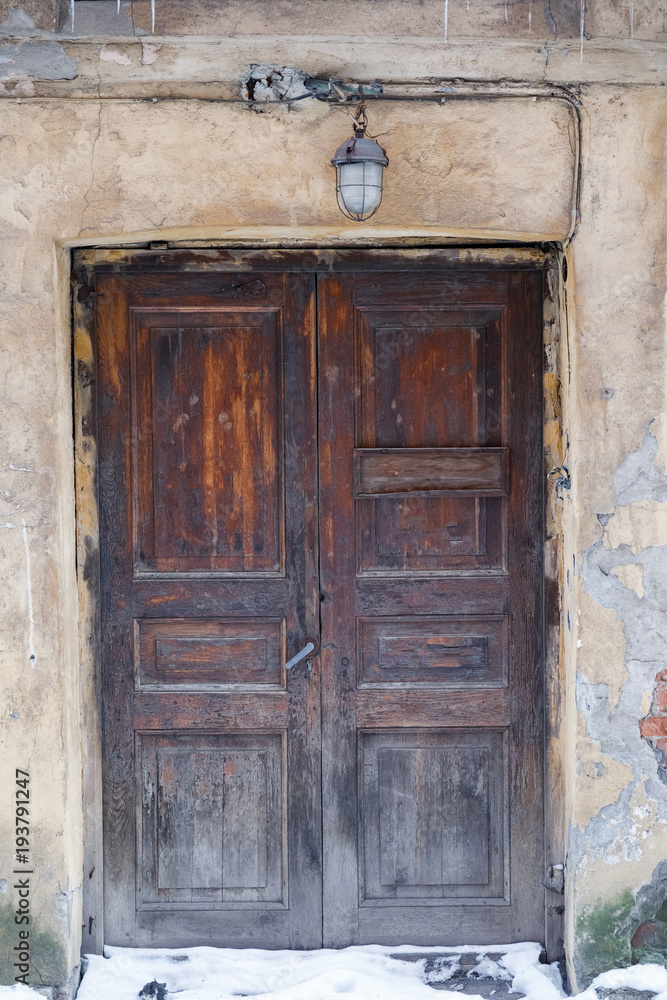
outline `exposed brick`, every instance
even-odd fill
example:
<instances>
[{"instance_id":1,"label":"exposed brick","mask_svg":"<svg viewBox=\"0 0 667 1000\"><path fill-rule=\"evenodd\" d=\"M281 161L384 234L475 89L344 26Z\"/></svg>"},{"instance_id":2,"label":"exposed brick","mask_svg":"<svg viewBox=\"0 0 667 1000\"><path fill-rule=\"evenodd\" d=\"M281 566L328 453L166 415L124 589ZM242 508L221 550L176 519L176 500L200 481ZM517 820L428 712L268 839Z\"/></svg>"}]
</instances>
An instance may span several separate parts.
<instances>
[{"instance_id":1,"label":"exposed brick","mask_svg":"<svg viewBox=\"0 0 667 1000\"><path fill-rule=\"evenodd\" d=\"M651 715L639 720L640 735L644 738L667 736L667 715Z\"/></svg>"},{"instance_id":2,"label":"exposed brick","mask_svg":"<svg viewBox=\"0 0 667 1000\"><path fill-rule=\"evenodd\" d=\"M661 681L656 683L655 690L655 700L658 712L667 713L667 682Z\"/></svg>"}]
</instances>

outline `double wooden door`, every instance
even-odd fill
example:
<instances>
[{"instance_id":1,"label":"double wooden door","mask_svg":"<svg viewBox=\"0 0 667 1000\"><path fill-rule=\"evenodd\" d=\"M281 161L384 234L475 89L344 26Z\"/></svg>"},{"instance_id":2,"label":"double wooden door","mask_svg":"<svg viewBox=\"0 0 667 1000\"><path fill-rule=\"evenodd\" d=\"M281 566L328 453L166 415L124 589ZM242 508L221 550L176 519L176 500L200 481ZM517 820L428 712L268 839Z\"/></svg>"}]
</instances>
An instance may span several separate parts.
<instances>
[{"instance_id":1,"label":"double wooden door","mask_svg":"<svg viewBox=\"0 0 667 1000\"><path fill-rule=\"evenodd\" d=\"M95 277L101 564L105 940L115 945L310 948L374 942L430 945L544 939L541 618L541 270L464 269L431 256L356 255L353 262L323 254L181 254L155 265L98 268ZM316 649L287 672L284 666L310 636Z\"/></svg>"}]
</instances>

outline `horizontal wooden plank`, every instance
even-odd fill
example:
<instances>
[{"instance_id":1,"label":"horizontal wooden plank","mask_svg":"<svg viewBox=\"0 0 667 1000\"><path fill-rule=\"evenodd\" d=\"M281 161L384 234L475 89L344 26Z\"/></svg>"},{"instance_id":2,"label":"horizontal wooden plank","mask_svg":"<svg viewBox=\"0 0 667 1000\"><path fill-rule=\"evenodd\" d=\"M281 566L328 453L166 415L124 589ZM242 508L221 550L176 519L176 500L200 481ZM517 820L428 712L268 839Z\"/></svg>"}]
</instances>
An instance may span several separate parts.
<instances>
[{"instance_id":1,"label":"horizontal wooden plank","mask_svg":"<svg viewBox=\"0 0 667 1000\"><path fill-rule=\"evenodd\" d=\"M288 697L286 691L273 690L265 692L253 691L251 695L241 692L227 692L223 695L161 692L150 693L144 692L136 694L134 725L135 729L144 731L173 729L202 730L233 729L243 731L258 729L282 730L287 728Z\"/></svg>"},{"instance_id":2,"label":"horizontal wooden plank","mask_svg":"<svg viewBox=\"0 0 667 1000\"><path fill-rule=\"evenodd\" d=\"M354 449L354 498L413 495L440 495L497 497L507 495L509 480L509 452L507 448L402 448Z\"/></svg>"},{"instance_id":3,"label":"horizontal wooden plank","mask_svg":"<svg viewBox=\"0 0 667 1000\"><path fill-rule=\"evenodd\" d=\"M75 267L94 267L98 273L135 271L140 275L146 271L252 271L355 271L409 271L413 282L417 273L415 265L421 270L451 270L455 273L465 272L468 280L483 270L506 272L508 268L542 269L549 256L536 247L490 247L486 246L397 248L364 248L330 249L270 247L257 250L255 240L249 240L246 248L224 248L206 245L206 241L178 241L158 250L145 247L79 248L75 250Z\"/></svg>"},{"instance_id":4,"label":"horizontal wooden plank","mask_svg":"<svg viewBox=\"0 0 667 1000\"><path fill-rule=\"evenodd\" d=\"M510 698L508 689L472 690L468 689L443 693L432 690L416 691L412 689L373 690L363 689L358 690L357 713L357 726L361 728L368 727L421 727L425 726L450 727L507 727L510 723Z\"/></svg>"},{"instance_id":5,"label":"horizontal wooden plank","mask_svg":"<svg viewBox=\"0 0 667 1000\"><path fill-rule=\"evenodd\" d=\"M219 946L222 941L229 948L251 947L273 949L282 947L289 938L290 913L282 906L255 904L247 909L254 909L262 918L256 921L241 920L238 908L225 910L200 908L199 913L185 906L167 911L141 909L136 915L136 947L167 947L174 948L206 945Z\"/></svg>"},{"instance_id":6,"label":"horizontal wooden plank","mask_svg":"<svg viewBox=\"0 0 667 1000\"><path fill-rule=\"evenodd\" d=\"M428 614L432 615L445 614L466 615L507 614L509 610L509 588L507 575L484 576L480 573L452 573L448 577L426 576L422 579L367 575L356 579L357 611L359 615L379 616L383 615Z\"/></svg>"},{"instance_id":7,"label":"horizontal wooden plank","mask_svg":"<svg viewBox=\"0 0 667 1000\"><path fill-rule=\"evenodd\" d=\"M136 619L214 618L223 616L229 619L235 616L241 618L254 617L287 618L291 606L288 580L244 579L241 586L238 576L234 579L192 574L186 579L160 577L156 574L152 579L135 579L131 592L128 596L128 612Z\"/></svg>"}]
</instances>

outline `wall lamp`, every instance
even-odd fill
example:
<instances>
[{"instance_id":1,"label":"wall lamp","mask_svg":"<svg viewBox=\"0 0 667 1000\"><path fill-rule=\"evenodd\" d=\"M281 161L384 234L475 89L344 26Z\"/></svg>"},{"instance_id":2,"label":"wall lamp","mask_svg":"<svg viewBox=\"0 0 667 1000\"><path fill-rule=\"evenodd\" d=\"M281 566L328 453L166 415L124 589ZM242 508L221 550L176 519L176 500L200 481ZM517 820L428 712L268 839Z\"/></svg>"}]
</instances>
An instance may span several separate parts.
<instances>
[{"instance_id":1,"label":"wall lamp","mask_svg":"<svg viewBox=\"0 0 667 1000\"><path fill-rule=\"evenodd\" d=\"M372 217L380 207L383 191L383 173L389 162L385 150L371 137L366 134L368 123L363 99L359 102L354 120L354 135L339 146L331 162L336 167L336 195L339 208L345 216L355 221L363 221Z\"/></svg>"}]
</instances>

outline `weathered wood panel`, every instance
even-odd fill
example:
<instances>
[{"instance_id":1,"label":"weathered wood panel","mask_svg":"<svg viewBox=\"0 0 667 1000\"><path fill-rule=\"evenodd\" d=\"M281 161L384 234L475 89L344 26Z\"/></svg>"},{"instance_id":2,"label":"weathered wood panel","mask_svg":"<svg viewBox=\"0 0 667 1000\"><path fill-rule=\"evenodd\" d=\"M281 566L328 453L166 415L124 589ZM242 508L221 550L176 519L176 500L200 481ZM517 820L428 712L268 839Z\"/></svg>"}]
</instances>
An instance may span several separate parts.
<instances>
[{"instance_id":1,"label":"weathered wood panel","mask_svg":"<svg viewBox=\"0 0 667 1000\"><path fill-rule=\"evenodd\" d=\"M326 944L409 941L423 945L460 941L462 933L493 942L543 936L543 897L539 883L543 864L542 747L535 730L542 725L541 617L540 308L541 275L513 272L439 273L424 268L410 273L329 275L320 279L320 358L324 377L320 387L323 626L323 772ZM357 771L358 795L348 793Z\"/></svg>"},{"instance_id":2,"label":"weathered wood panel","mask_svg":"<svg viewBox=\"0 0 667 1000\"><path fill-rule=\"evenodd\" d=\"M137 681L139 685L156 685L188 687L203 685L282 685L284 674L281 664L285 662L284 620L261 619L144 619L137 622L138 650Z\"/></svg>"},{"instance_id":3,"label":"weathered wood panel","mask_svg":"<svg viewBox=\"0 0 667 1000\"><path fill-rule=\"evenodd\" d=\"M306 632L318 635L314 276L276 274L166 274L98 275L97 284L102 570L106 941L113 944L170 946L188 942L275 947L313 947L320 943L321 896L319 766L319 676L285 675L283 664Z\"/></svg>"},{"instance_id":4,"label":"weathered wood panel","mask_svg":"<svg viewBox=\"0 0 667 1000\"><path fill-rule=\"evenodd\" d=\"M461 449L447 448L418 448L390 449L354 449L354 495L356 500L367 496L398 495L425 495L429 494L479 496L503 496L508 493L508 449L480 448Z\"/></svg>"},{"instance_id":5,"label":"weathered wood panel","mask_svg":"<svg viewBox=\"0 0 667 1000\"><path fill-rule=\"evenodd\" d=\"M358 685L384 685L473 686L505 686L508 679L508 659L507 655L508 623L506 618L462 616L458 618L424 616L420 618L398 616L394 617L357 618Z\"/></svg>"},{"instance_id":6,"label":"weathered wood panel","mask_svg":"<svg viewBox=\"0 0 667 1000\"><path fill-rule=\"evenodd\" d=\"M132 309L136 395L132 403L136 421L136 463L134 473L137 519L137 568L142 571L176 571L281 572L284 531L281 474L282 350L278 312L176 311L154 306L150 310Z\"/></svg>"},{"instance_id":7,"label":"weathered wood panel","mask_svg":"<svg viewBox=\"0 0 667 1000\"><path fill-rule=\"evenodd\" d=\"M482 732L466 729L442 732L361 734L362 816L364 838L363 900L385 899L416 906L423 899L445 899L454 905L462 898L484 899L486 903L507 901L507 812L506 807L507 767L504 732L486 727Z\"/></svg>"}]
</instances>

